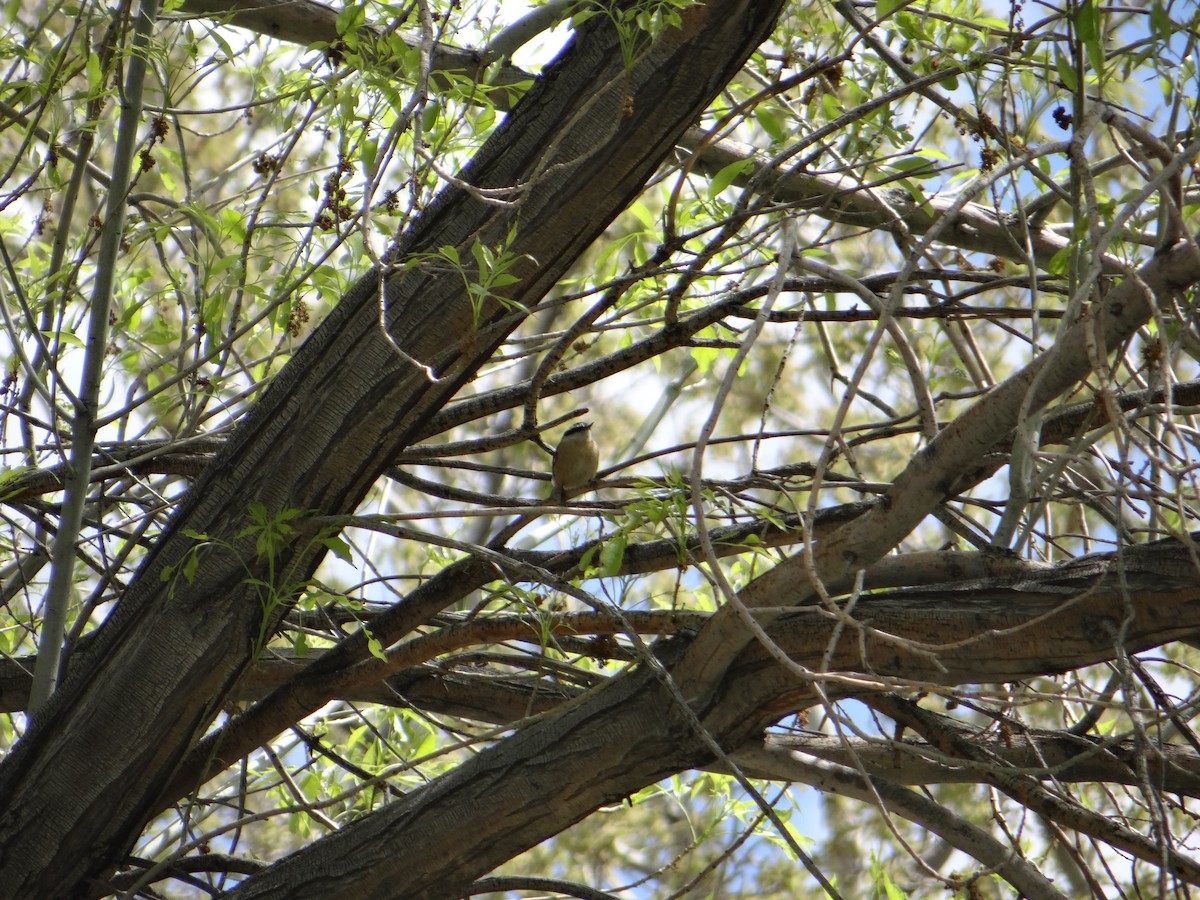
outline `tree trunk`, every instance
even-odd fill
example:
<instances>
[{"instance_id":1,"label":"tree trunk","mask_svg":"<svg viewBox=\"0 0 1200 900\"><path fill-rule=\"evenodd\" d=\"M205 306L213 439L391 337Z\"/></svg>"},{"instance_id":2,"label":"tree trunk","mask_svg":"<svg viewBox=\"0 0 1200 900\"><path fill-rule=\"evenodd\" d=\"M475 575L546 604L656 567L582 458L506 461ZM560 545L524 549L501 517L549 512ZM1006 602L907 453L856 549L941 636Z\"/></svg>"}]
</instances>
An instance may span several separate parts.
<instances>
[{"instance_id":1,"label":"tree trunk","mask_svg":"<svg viewBox=\"0 0 1200 900\"><path fill-rule=\"evenodd\" d=\"M682 29L668 29L626 72L612 24L595 16L461 174L474 187L507 189L514 206L493 206L458 188L447 188L404 235L387 261L397 263L453 245L467 261L475 238L494 250L506 242L521 282L472 309L461 273L422 264L370 272L358 281L257 402L222 454L191 491L103 628L95 649L73 669L0 769L0 881L8 897L71 896L119 862L141 832L183 755L218 713L225 694L252 658L268 604L281 611L315 567L324 549L308 535L301 535L270 560L257 558L253 538L237 538L247 523L248 503L259 503L270 514L299 509L332 514L352 511L392 459L490 355L580 254L638 192L677 139L769 33L782 1L714 0L686 9ZM191 582L175 569L195 552L201 563ZM382 303L394 347L378 330ZM275 582L265 591L254 585L271 573ZM209 539L203 548L192 535L198 531Z\"/></svg>"},{"instance_id":2,"label":"tree trunk","mask_svg":"<svg viewBox=\"0 0 1200 900\"><path fill-rule=\"evenodd\" d=\"M560 709L479 754L431 784L305 848L251 879L232 895L239 900L271 898L456 898L477 877L593 812L680 770L712 761L713 755L680 706L678 693L664 686L665 675L644 665ZM1200 625L1200 584L1186 548L1171 541L1062 565L1032 584L1026 577L999 578L934 589L864 596L855 618L872 632L833 637L835 625L819 604L781 615L769 635L796 662L815 672L832 644L830 669L843 677L825 682L827 696L886 689L889 676L946 685L977 681L1004 682L1093 664L1113 656L1115 628L1132 612L1122 637L1129 652L1181 636ZM762 728L788 712L810 707L818 697L806 681L779 666L761 646L746 649L721 684L721 700L703 715L702 727L729 751L758 736ZM663 645L666 666L686 651L688 640L681 638Z\"/></svg>"}]
</instances>

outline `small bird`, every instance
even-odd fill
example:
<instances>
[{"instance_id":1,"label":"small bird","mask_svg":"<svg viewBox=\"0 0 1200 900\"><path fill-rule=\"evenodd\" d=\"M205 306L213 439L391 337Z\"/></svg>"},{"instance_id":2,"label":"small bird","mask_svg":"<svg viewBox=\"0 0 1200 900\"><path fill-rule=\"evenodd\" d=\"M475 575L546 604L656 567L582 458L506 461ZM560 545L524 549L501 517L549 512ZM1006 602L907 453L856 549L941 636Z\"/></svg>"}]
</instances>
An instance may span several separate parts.
<instances>
[{"instance_id":1,"label":"small bird","mask_svg":"<svg viewBox=\"0 0 1200 900\"><path fill-rule=\"evenodd\" d=\"M554 454L552 469L553 490L550 497L559 501L565 500L568 492L573 492L591 482L597 472L599 460L598 448L591 435L592 422L581 422L570 427L563 436Z\"/></svg>"}]
</instances>

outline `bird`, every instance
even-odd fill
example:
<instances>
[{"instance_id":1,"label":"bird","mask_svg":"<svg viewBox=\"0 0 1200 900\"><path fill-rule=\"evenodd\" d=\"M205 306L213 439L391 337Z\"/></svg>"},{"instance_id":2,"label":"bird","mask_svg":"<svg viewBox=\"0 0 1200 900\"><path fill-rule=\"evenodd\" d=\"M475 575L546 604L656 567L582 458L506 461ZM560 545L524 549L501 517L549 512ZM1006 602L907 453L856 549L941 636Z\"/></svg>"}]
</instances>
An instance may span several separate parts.
<instances>
[{"instance_id":1,"label":"bird","mask_svg":"<svg viewBox=\"0 0 1200 900\"><path fill-rule=\"evenodd\" d=\"M599 459L598 447L591 435L592 422L586 421L571 426L562 437L554 454L552 466L552 498L561 501L566 499L567 494L587 485L592 481L598 469Z\"/></svg>"}]
</instances>

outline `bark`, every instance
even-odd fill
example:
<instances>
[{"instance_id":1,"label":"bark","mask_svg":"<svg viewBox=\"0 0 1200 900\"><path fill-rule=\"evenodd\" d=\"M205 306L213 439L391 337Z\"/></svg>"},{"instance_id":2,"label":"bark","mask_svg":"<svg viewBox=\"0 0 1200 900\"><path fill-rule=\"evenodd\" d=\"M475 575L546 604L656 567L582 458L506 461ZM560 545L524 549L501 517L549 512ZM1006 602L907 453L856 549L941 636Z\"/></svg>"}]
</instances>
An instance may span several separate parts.
<instances>
[{"instance_id":1,"label":"bark","mask_svg":"<svg viewBox=\"0 0 1200 900\"><path fill-rule=\"evenodd\" d=\"M1014 853L1012 847L993 838L987 831L926 796L883 779L866 776L856 769L832 764L794 761L790 766L798 782L810 784L823 792L847 797L885 809L890 813L910 820L975 860L990 868L1020 892L1020 896L1029 900L1063 900L1067 896L1058 891L1032 862Z\"/></svg>"},{"instance_id":2,"label":"bark","mask_svg":"<svg viewBox=\"0 0 1200 900\"><path fill-rule=\"evenodd\" d=\"M298 897L381 897L448 898L460 896L473 878L584 817L592 811L688 767L711 764L713 757L679 701L691 692L687 682L669 691L657 667L643 665L485 750L449 774L361 822L353 823L280 862L233 893L235 898ZM941 685L980 681L1007 681L1070 669L1113 657L1119 643L1131 652L1184 635L1200 626L1200 576L1183 546L1170 542L1065 565L1035 585L1022 585L1020 578L960 583L939 591L900 592L864 597L857 610L862 636L850 629L840 638L825 608L816 605L778 617L769 634L790 657L815 670L829 647L834 647L826 689L831 695L886 689L891 678ZM817 694L793 672L780 667L762 647L751 644L727 671L716 702L700 719L705 730L726 748L742 747L779 716L814 704ZM690 651L685 637L665 644L662 655L668 668ZM865 673L851 680L839 674Z\"/></svg>"},{"instance_id":3,"label":"bark","mask_svg":"<svg viewBox=\"0 0 1200 900\"><path fill-rule=\"evenodd\" d=\"M9 896L68 896L114 865L161 804L187 753L253 657L265 600L286 601L319 560L320 548L302 537L268 565L239 534L251 500L270 510L351 511L383 470L428 424L646 180L679 136L769 30L779 5L716 0L686 11L683 32L671 32L628 74L599 16L490 139L463 176L470 185L512 189L517 209L493 207L460 190L447 190L402 239L392 261L454 245L465 253L475 236L495 247L519 224L509 251L523 260L509 305L491 300L475 313L461 291L462 277L421 266L370 273L359 281L278 378L191 493L94 643L0 769L0 878ZM741 747L776 716L812 704L812 688L756 642L731 606L690 638L666 646L678 689L669 688L657 666L642 666L507 739L443 778L279 863L242 886L238 896L456 896L475 877L591 812L671 773L713 761L679 696L682 689L708 734L727 747ZM938 684L1015 678L1084 665L1188 634L1197 628L1195 572L1150 571L1131 600L1129 571L1075 571L1061 590L1027 593L1016 606L987 605L979 585L924 605L911 596L871 597L839 639L826 609L811 604L811 570L798 555L750 585L742 594L780 648L812 672L825 666L868 677L829 683L836 690L886 689L889 676ZM957 479L1012 430L1029 395L1041 406L1090 370L1087 334L1111 349L1147 319L1151 297L1200 279L1195 247L1179 246L1161 255L1114 292L1051 353L991 393L919 454L885 498L817 546L817 571L835 583L880 559L955 488ZM168 574L199 547L185 528L212 536L194 582ZM276 571L278 595L261 595L249 582ZM381 304L390 335L402 354L377 329Z\"/></svg>"},{"instance_id":4,"label":"bark","mask_svg":"<svg viewBox=\"0 0 1200 900\"><path fill-rule=\"evenodd\" d=\"M252 658L268 602L282 610L320 558L321 547L303 535L269 561L257 558L252 539L238 539L251 501L274 513L294 509L339 513L352 511L382 471L485 360L645 182L682 133L769 33L780 4L724 1L689 8L681 30L670 30L626 73L612 28L596 16L478 153L461 177L475 187L510 189L511 208L486 204L460 188L446 189L401 239L392 261L454 245L466 260L474 238L494 248L517 226L510 246L521 279L502 304L493 298L473 312L459 274L421 266L370 272L360 279L259 400L223 452L191 491L100 633L94 652L73 669L0 769L0 881L10 897L70 896L117 863L138 836L187 749L216 715L228 691ZM197 551L202 562L193 582L170 572ZM213 543L201 549L185 529L207 534ZM250 582L272 574L275 585L265 593ZM379 332L380 304L394 345Z\"/></svg>"},{"instance_id":5,"label":"bark","mask_svg":"<svg viewBox=\"0 0 1200 900\"><path fill-rule=\"evenodd\" d=\"M338 9L312 0L258 0L251 4L222 0L183 0L180 12L206 17L283 41L300 44L335 45L344 37L337 30ZM431 48L431 86L438 90L454 89L452 77L460 79L478 79L489 62L480 53L435 41ZM509 110L511 93L505 88L533 79L529 73L507 64L501 64L491 72L487 85L479 85L480 92L487 92L489 101L499 109ZM376 54L375 65L390 67L398 79L414 82L420 74L416 71L404 72L390 56L390 52ZM364 27L359 31L362 53L370 57L372 44L379 36L375 29ZM400 34L411 50L420 50L420 41Z\"/></svg>"},{"instance_id":6,"label":"bark","mask_svg":"<svg viewBox=\"0 0 1200 900\"><path fill-rule=\"evenodd\" d=\"M1149 755L1133 736L1111 739L1031 728L1027 733L998 736L988 731L967 729L946 720L943 727L961 730L965 739L979 746L990 762L987 766L947 765L932 746L915 738L902 741L858 739L851 736L803 735L772 735L756 746L741 748L731 756L745 773L754 778L812 784L810 764L817 759L855 772L860 768L871 776L895 785L976 784L987 779L980 773L999 768L1016 768L1057 783L1101 783L1137 787L1139 758L1145 761L1150 780L1165 793L1200 798L1200 756L1192 748L1159 743Z\"/></svg>"},{"instance_id":7,"label":"bark","mask_svg":"<svg viewBox=\"0 0 1200 900\"><path fill-rule=\"evenodd\" d=\"M942 552L893 557L867 575L867 589L902 586L904 590L865 597L857 621L879 627L884 615L909 622L906 632L933 624L942 643L965 640L967 645L1003 646L1013 659L1019 653L1039 675L1050 675L1074 662L1068 653L1077 634L1098 632L1117 622L1096 603L1112 605L1125 598L1141 627L1122 638L1150 646L1181 638L1189 641L1200 628L1200 610L1190 600L1200 594L1200 577L1184 544L1168 542L1051 566L999 554ZM279 712L278 732L329 700L408 706L497 725L514 725L527 718L548 713L583 693L578 688L453 671L421 663L477 642L475 638L443 645L437 639L454 631L453 626L398 646L397 651L431 642L435 647L384 679L354 668L352 679L339 661L340 649L302 660L277 651L256 663L238 684L233 700L252 703L276 691L304 700ZM1052 765L1059 780L1134 784L1135 743L1044 730L1000 739L981 734L989 755L1025 770ZM914 754L896 756L893 742L867 743L814 736L770 738L769 748L787 748L847 766L860 761L870 773L904 784L975 782L980 776L969 768L953 769ZM1153 780L1170 792L1200 797L1200 756L1182 747L1160 746L1148 763ZM830 630L814 607L780 624L775 635L787 634L787 649L799 660L818 658L827 648ZM0 711L25 710L33 659L0 660ZM673 634L700 627L707 617L699 612L629 615L641 634ZM607 626L596 632L567 616L555 627L565 636L612 632ZM228 746L248 746L236 728L224 732L224 741L207 746L209 755ZM784 768L772 771L755 762L754 777L802 781ZM740 748L736 758L745 769L756 756L753 749ZM513 616L522 625L502 637L519 639L533 622ZM1014 674L1009 662L987 676L1004 680ZM951 613L968 622L966 629L948 630ZM978 654L981 678L988 658ZM1067 618L1067 601L1078 617ZM1004 633L1004 644L994 645L997 635Z\"/></svg>"},{"instance_id":8,"label":"bark","mask_svg":"<svg viewBox=\"0 0 1200 900\"><path fill-rule=\"evenodd\" d=\"M693 126L680 138L679 147L693 156L689 163L697 173L711 175L736 162L752 163L732 183L744 187L754 183L757 191L810 210L829 221L857 227L877 228L905 238L924 235L936 226L942 243L1026 264L1030 248L1036 262L1045 267L1068 243L1068 239L1032 220L1016 226L1014 216L973 202L960 206L954 196L932 196L918 204L907 190L896 188L860 190L861 185L847 176L807 172L801 167L778 168L768 156L732 138L715 139L703 129ZM332 44L339 40L336 9L312 0L263 0L247 7L227 0L185 0L181 8L186 12L206 16L285 41L304 44ZM484 61L482 53L435 41L432 47L432 89L445 91L451 84L444 75L473 80L497 108L508 109L509 97L519 89L512 86L531 79L531 74L504 64L482 81ZM822 60L808 70L812 76L827 66L840 65L840 60ZM1105 272L1121 272L1119 263L1110 257L1104 257ZM1013 236L1020 229L1027 230L1028 249ZM397 76L413 81L419 73L397 71ZM365 27L363 33L368 42L375 32ZM420 45L416 40L406 39L413 49Z\"/></svg>"},{"instance_id":9,"label":"bark","mask_svg":"<svg viewBox=\"0 0 1200 900\"><path fill-rule=\"evenodd\" d=\"M670 694L645 668L613 682L541 723L522 730L492 749L478 755L435 782L380 810L378 814L315 842L245 883L230 897L243 898L453 898L462 896L473 880L541 840L559 832L601 806L618 803L643 786L704 761L678 712L672 716Z\"/></svg>"},{"instance_id":10,"label":"bark","mask_svg":"<svg viewBox=\"0 0 1200 900\"><path fill-rule=\"evenodd\" d=\"M979 461L1018 426L1022 418L1040 409L1088 375L1098 358L1119 346L1150 318L1157 304L1168 305L1177 289L1200 282L1200 248L1190 239L1165 250L1107 292L1095 306L1069 327L1054 346L997 386L933 438L898 475L884 496L864 513L815 544L811 558L799 552L757 578L741 591L740 604L729 603L716 614L698 637L677 674L698 699L715 690L732 662L754 638L745 609L759 609L757 616L764 625L772 621L768 609L807 604L816 593L812 578L836 584L873 565L898 545L937 506L955 494L964 475L978 470ZM989 680L983 671L976 680Z\"/></svg>"}]
</instances>

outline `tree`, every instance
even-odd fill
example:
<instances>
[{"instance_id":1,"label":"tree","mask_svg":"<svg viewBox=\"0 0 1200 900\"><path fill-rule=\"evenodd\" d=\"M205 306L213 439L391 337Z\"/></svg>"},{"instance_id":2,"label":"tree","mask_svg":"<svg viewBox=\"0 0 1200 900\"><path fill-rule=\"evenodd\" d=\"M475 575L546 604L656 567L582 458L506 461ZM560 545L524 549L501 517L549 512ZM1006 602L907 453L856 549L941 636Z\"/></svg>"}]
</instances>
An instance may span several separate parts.
<instances>
[{"instance_id":1,"label":"tree","mask_svg":"<svg viewBox=\"0 0 1200 900\"><path fill-rule=\"evenodd\" d=\"M1194 13L1162 5L1128 12L1075 2L1030 25L968 2L790 5L739 0L548 3L505 25L496 6L237 4L142 4L18 13L6 44L4 306L8 345L5 480L8 750L0 766L0 878L14 897L192 890L236 896L453 897L489 891L598 892L649 869L660 891L865 893L865 879L922 892L1049 897L1200 884L1188 809L1199 764L1190 638L1200 627L1196 562L1191 303L1200 274L1194 217ZM563 505L547 503L548 441L587 407L606 453L598 481ZM808 784L839 799L816 851L795 838L796 798L774 784ZM572 35L559 55L533 50L529 75L511 57L558 23ZM632 842L644 854L606 863L602 847ZM661 796L692 817L671 828Z\"/></svg>"}]
</instances>

